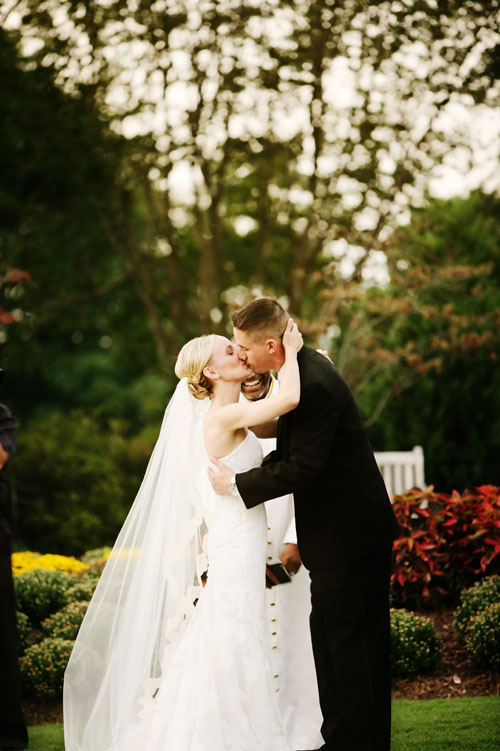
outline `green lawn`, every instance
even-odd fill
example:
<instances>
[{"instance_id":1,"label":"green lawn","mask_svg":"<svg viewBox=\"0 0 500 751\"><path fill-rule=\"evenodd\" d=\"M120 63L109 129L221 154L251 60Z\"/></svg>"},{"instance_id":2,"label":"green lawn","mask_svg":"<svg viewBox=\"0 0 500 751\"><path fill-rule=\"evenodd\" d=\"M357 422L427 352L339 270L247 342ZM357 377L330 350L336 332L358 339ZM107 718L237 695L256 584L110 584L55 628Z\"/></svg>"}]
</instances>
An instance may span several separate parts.
<instances>
[{"instance_id":1,"label":"green lawn","mask_svg":"<svg viewBox=\"0 0 500 751\"><path fill-rule=\"evenodd\" d=\"M479 698L445 699L426 701L397 700L393 704L393 739L391 751L500 751L500 697L481 697ZM64 751L63 736L63 728L60 724L31 727L29 733L30 738L29 751Z\"/></svg>"},{"instance_id":2,"label":"green lawn","mask_svg":"<svg viewBox=\"0 0 500 751\"><path fill-rule=\"evenodd\" d=\"M64 751L63 728L63 724L50 724L52 725L33 726L29 728L29 751Z\"/></svg>"},{"instance_id":3,"label":"green lawn","mask_svg":"<svg viewBox=\"0 0 500 751\"><path fill-rule=\"evenodd\" d=\"M399 700L393 703L393 738L392 751L500 751L500 697L485 697L420 701Z\"/></svg>"}]
</instances>

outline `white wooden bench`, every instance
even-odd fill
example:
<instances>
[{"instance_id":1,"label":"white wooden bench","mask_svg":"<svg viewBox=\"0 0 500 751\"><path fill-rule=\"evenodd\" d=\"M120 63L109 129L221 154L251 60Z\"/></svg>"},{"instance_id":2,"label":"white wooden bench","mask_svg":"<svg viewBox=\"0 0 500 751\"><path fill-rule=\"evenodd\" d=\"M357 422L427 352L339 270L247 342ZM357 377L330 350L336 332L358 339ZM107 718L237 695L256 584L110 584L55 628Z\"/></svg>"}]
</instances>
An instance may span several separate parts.
<instances>
[{"instance_id":1,"label":"white wooden bench","mask_svg":"<svg viewBox=\"0 0 500 751\"><path fill-rule=\"evenodd\" d=\"M424 476L424 456L422 446L416 446L410 451L404 451L374 452L375 458L385 482L388 493L391 498L395 494L401 494L409 490L413 487L426 488Z\"/></svg>"}]
</instances>

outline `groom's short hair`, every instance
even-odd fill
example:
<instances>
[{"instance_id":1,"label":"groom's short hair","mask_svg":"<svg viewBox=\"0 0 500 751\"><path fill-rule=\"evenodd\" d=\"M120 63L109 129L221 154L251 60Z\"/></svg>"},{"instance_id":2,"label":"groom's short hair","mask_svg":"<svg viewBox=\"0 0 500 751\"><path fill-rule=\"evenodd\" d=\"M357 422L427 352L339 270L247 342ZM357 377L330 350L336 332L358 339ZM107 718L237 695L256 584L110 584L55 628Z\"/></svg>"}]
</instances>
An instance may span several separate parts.
<instances>
[{"instance_id":1,"label":"groom's short hair","mask_svg":"<svg viewBox=\"0 0 500 751\"><path fill-rule=\"evenodd\" d=\"M258 343L262 343L266 338L271 337L281 339L286 327L289 316L288 314L278 301L272 298L265 297L254 300L232 314L232 321L235 328L246 332Z\"/></svg>"}]
</instances>

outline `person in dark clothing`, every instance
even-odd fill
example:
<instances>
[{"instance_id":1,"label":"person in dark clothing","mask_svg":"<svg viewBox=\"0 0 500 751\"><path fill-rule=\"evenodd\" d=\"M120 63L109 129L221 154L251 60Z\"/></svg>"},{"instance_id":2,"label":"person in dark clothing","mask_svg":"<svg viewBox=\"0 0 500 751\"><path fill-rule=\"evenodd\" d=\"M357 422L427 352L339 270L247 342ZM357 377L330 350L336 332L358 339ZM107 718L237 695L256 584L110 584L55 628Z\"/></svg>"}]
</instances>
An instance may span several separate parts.
<instances>
[{"instance_id":1,"label":"person in dark clothing","mask_svg":"<svg viewBox=\"0 0 500 751\"><path fill-rule=\"evenodd\" d=\"M310 620L312 641L323 720L322 733L325 743L320 751L389 751L391 718L389 589L392 543L399 533L399 528L361 418L351 392L335 366L319 353L305 346L298 353L301 392L299 406L277 420L277 449L266 457L262 466L236 475L220 461L213 459L218 471L208 470L216 493L239 495L249 509L269 499L294 493L298 548L304 564L310 570L312 609ZM278 301L261 297L233 315L234 337L240 348L240 357L258 373L269 369L279 371L284 361L281 339L288 317Z\"/></svg>"},{"instance_id":2,"label":"person in dark clothing","mask_svg":"<svg viewBox=\"0 0 500 751\"><path fill-rule=\"evenodd\" d=\"M3 473L3 469L14 452L16 447L17 427L14 418L7 407L0 403L0 667L1 671L0 688L0 751L11 751L28 748L28 736L21 703L21 681L19 669L16 612L11 560L12 546L10 491L9 485Z\"/></svg>"}]
</instances>

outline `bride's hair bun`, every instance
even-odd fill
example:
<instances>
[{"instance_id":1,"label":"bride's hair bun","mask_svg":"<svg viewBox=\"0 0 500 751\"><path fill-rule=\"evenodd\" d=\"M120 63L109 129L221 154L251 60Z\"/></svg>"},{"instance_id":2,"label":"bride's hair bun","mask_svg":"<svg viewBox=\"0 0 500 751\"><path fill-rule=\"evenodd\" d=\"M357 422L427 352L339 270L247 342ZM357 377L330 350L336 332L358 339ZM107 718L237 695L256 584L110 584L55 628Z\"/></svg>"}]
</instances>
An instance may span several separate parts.
<instances>
[{"instance_id":1,"label":"bride's hair bun","mask_svg":"<svg viewBox=\"0 0 500 751\"><path fill-rule=\"evenodd\" d=\"M215 335L209 335L195 338L189 341L183 346L178 355L175 367L175 373L179 379L186 378L189 390L196 399L203 399L211 395L211 385L209 379L203 374L203 370L210 360L212 355Z\"/></svg>"}]
</instances>

